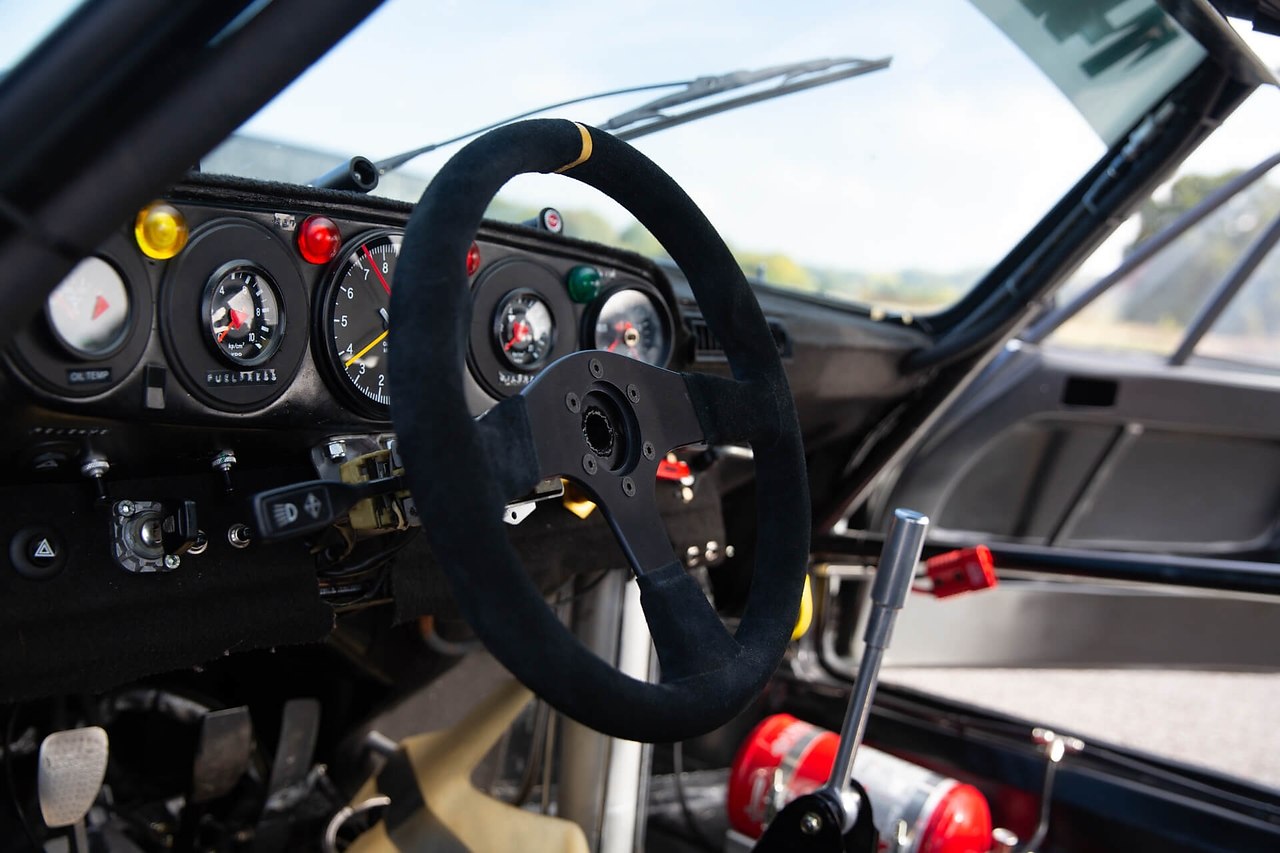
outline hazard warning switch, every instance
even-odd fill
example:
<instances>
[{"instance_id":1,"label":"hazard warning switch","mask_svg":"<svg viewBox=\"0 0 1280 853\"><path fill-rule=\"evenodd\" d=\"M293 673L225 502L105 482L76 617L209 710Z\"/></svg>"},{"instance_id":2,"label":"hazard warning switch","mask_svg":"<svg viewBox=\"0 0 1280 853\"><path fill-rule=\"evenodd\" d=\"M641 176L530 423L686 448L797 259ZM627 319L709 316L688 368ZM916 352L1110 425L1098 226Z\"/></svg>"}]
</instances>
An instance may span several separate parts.
<instances>
[{"instance_id":1,"label":"hazard warning switch","mask_svg":"<svg viewBox=\"0 0 1280 853\"><path fill-rule=\"evenodd\" d=\"M27 578L38 580L48 579L59 573L66 564L66 546L56 531L48 527L41 526L26 528L18 532L10 542L10 560L15 571Z\"/></svg>"}]
</instances>

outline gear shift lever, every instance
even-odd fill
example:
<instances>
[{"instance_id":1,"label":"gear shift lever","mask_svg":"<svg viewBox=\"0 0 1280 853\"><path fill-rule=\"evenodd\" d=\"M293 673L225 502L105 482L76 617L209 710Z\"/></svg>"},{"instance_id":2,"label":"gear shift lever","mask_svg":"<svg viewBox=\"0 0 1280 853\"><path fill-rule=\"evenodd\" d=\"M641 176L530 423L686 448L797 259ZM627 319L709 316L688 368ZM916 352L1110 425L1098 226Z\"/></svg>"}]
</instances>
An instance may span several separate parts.
<instances>
[{"instance_id":1,"label":"gear shift lever","mask_svg":"<svg viewBox=\"0 0 1280 853\"><path fill-rule=\"evenodd\" d=\"M897 509L881 556L871 591L872 606L864 636L865 647L845 717L834 762L827 784L817 791L797 798L777 815L753 850L762 853L777 851L875 851L876 833L871 818L869 800L850 775L855 755L865 732L880 668L898 613L904 605L918 563L929 521L927 517L913 510Z\"/></svg>"}]
</instances>

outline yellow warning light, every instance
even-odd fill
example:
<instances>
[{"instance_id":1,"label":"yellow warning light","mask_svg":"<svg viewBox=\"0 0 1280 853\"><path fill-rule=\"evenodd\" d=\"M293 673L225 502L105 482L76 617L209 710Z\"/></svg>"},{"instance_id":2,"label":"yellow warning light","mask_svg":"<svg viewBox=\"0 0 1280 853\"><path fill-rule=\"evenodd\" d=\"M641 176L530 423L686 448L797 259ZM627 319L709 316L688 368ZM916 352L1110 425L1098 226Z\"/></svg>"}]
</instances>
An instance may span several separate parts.
<instances>
[{"instance_id":1,"label":"yellow warning light","mask_svg":"<svg viewBox=\"0 0 1280 853\"><path fill-rule=\"evenodd\" d=\"M162 260L172 258L186 245L188 237L188 228L183 215L178 209L167 203L156 201L140 210L135 221L135 237L140 250L149 257Z\"/></svg>"}]
</instances>

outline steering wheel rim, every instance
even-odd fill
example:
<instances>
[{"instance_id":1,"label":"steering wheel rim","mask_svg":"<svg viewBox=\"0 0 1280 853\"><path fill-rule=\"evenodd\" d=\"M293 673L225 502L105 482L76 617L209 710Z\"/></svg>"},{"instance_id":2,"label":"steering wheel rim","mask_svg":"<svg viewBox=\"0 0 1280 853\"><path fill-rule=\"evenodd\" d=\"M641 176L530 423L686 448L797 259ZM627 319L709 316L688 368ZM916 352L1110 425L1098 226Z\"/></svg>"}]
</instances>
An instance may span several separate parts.
<instances>
[{"instance_id":1,"label":"steering wheel rim","mask_svg":"<svg viewBox=\"0 0 1280 853\"><path fill-rule=\"evenodd\" d=\"M784 653L799 605L809 551L810 513L801 433L786 377L763 313L735 260L705 216L671 178L634 148L602 131L564 120L535 120L504 126L478 138L452 157L427 188L406 227L392 290L389 340L392 417L410 485L432 548L449 581L462 614L493 654L523 683L569 717L606 734L633 740L674 742L725 724L761 691ZM490 200L509 179L526 172L561 173L594 187L617 201L651 231L686 274L707 323L722 345L735 379L668 371L600 351L574 353L548 366L529 386L473 421L462 388L472 306L464 258ZM663 672L659 684L629 678L585 648L555 617L523 568L505 533L502 510L548 474L567 476L596 496L631 563ZM674 445L750 441L756 457L757 559L746 607L736 634L730 635L672 550L655 507L650 518L634 507L652 503L656 460ZM587 429L573 430L590 396L614 418L615 437L626 445L621 459L601 455L597 472L585 471L587 454L578 455Z\"/></svg>"}]
</instances>

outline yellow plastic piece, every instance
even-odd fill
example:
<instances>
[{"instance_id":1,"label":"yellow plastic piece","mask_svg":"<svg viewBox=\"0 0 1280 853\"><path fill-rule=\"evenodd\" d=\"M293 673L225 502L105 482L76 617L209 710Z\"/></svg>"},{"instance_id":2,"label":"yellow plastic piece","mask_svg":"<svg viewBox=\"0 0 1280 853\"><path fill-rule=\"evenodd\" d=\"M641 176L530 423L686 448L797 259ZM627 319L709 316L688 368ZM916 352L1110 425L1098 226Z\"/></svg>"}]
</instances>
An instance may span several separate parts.
<instances>
[{"instance_id":1,"label":"yellow plastic piece","mask_svg":"<svg viewBox=\"0 0 1280 853\"><path fill-rule=\"evenodd\" d=\"M356 839L348 849L352 853L391 853L395 851L425 851L444 847L441 828L471 851L546 851L550 853L588 853L587 841L580 827L571 821L530 812L499 801L475 789L470 781L473 771L532 698L532 694L514 680L490 696L451 729L406 738L400 744L413 767L419 792L425 807L389 831L382 821ZM371 778L352 800L354 806L378 794L377 781Z\"/></svg>"},{"instance_id":2,"label":"yellow plastic piece","mask_svg":"<svg viewBox=\"0 0 1280 853\"><path fill-rule=\"evenodd\" d=\"M166 203L157 201L145 206L138 214L135 221L135 237L140 250L150 258L164 260L174 257L186 245L188 238L188 228L183 215L178 209Z\"/></svg>"},{"instance_id":3,"label":"yellow plastic piece","mask_svg":"<svg viewBox=\"0 0 1280 853\"><path fill-rule=\"evenodd\" d=\"M810 580L806 574L797 620L791 636L792 641L798 640L807 632L811 625L813 616L813 599Z\"/></svg>"},{"instance_id":4,"label":"yellow plastic piece","mask_svg":"<svg viewBox=\"0 0 1280 853\"><path fill-rule=\"evenodd\" d=\"M567 481L561 481L564 483L563 506L581 519L585 520L596 510L596 504L585 496L583 492Z\"/></svg>"}]
</instances>

